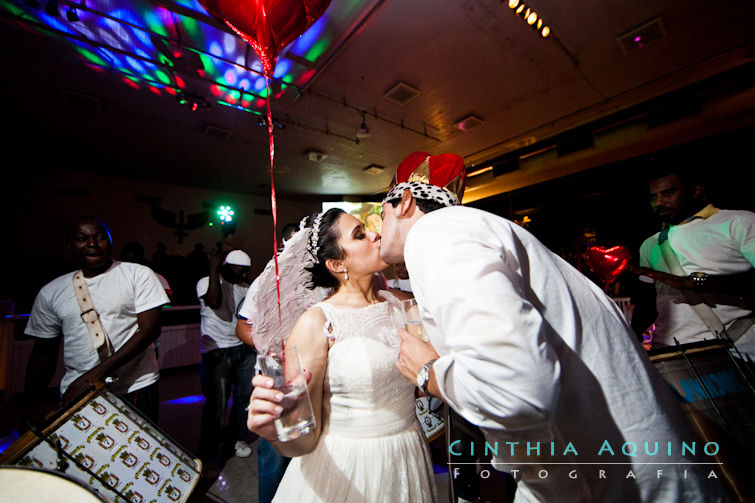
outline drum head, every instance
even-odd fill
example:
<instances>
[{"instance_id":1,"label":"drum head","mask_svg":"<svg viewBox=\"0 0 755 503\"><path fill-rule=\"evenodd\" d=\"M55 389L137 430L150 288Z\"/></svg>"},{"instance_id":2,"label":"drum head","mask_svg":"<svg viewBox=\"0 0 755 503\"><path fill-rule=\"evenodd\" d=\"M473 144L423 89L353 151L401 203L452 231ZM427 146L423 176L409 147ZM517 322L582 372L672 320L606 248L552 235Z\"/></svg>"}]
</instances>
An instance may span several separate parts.
<instances>
[{"instance_id":1,"label":"drum head","mask_svg":"<svg viewBox=\"0 0 755 503\"><path fill-rule=\"evenodd\" d=\"M28 467L10 466L0 466L0 501L7 502L32 501L36 503L64 503L71 502L94 503L109 502L111 501L81 482L65 474Z\"/></svg>"}]
</instances>

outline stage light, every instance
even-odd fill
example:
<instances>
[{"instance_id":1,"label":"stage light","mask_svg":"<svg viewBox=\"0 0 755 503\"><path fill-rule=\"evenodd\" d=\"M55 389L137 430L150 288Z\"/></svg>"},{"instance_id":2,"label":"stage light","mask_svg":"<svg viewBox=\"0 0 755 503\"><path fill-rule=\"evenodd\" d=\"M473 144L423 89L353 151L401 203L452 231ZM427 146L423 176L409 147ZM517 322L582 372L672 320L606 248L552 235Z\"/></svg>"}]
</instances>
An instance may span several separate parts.
<instances>
[{"instance_id":1,"label":"stage light","mask_svg":"<svg viewBox=\"0 0 755 503\"><path fill-rule=\"evenodd\" d=\"M519 0L509 0L508 3L508 7L513 10L514 9L519 5Z\"/></svg>"},{"instance_id":2,"label":"stage light","mask_svg":"<svg viewBox=\"0 0 755 503\"><path fill-rule=\"evenodd\" d=\"M221 224L229 223L233 220L235 213L231 206L225 205L221 205L217 211L217 214Z\"/></svg>"},{"instance_id":3,"label":"stage light","mask_svg":"<svg viewBox=\"0 0 755 503\"><path fill-rule=\"evenodd\" d=\"M362 120L361 124L356 133L356 137L361 139L362 138L366 138L371 136L370 128L369 127L366 123L365 114L362 114Z\"/></svg>"},{"instance_id":4,"label":"stage light","mask_svg":"<svg viewBox=\"0 0 755 503\"><path fill-rule=\"evenodd\" d=\"M527 17L526 20L529 25L534 25L538 18L537 13L536 14L533 10Z\"/></svg>"},{"instance_id":5,"label":"stage light","mask_svg":"<svg viewBox=\"0 0 755 503\"><path fill-rule=\"evenodd\" d=\"M548 26L544 26L541 31L540 33L543 38L547 38L548 37L550 33L550 29Z\"/></svg>"}]
</instances>

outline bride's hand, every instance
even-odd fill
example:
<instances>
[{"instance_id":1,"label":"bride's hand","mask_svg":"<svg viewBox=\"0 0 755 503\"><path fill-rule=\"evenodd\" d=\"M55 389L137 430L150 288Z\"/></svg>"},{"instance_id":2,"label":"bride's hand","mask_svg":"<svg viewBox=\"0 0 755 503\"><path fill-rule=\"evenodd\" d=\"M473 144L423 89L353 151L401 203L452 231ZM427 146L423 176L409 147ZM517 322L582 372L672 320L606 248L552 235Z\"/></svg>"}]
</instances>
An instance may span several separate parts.
<instances>
[{"instance_id":1,"label":"bride's hand","mask_svg":"<svg viewBox=\"0 0 755 503\"><path fill-rule=\"evenodd\" d=\"M283 393L273 388L272 387L274 382L272 378L262 375L258 375L253 378L252 383L254 387L250 400L248 411L247 426L249 430L270 441L277 439L277 434L273 422L281 416L282 408L279 404L283 398Z\"/></svg>"},{"instance_id":2,"label":"bride's hand","mask_svg":"<svg viewBox=\"0 0 755 503\"><path fill-rule=\"evenodd\" d=\"M251 431L271 442L277 440L277 434L273 422L280 417L283 408L279 405L283 398L283 393L276 389L272 388L274 381L272 378L262 375L258 375L253 378L252 383L254 387L247 410L248 410L247 427ZM312 376L308 370L302 370L308 383Z\"/></svg>"}]
</instances>

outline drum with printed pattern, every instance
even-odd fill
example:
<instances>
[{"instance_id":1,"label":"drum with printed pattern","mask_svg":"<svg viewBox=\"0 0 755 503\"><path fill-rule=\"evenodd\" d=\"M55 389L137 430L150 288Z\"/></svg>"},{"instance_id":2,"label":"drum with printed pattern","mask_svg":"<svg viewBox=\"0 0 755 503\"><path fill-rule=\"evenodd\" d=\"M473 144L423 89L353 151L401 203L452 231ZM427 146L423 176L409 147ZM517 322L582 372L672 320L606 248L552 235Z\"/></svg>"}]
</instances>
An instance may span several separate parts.
<instances>
[{"instance_id":1,"label":"drum with printed pattern","mask_svg":"<svg viewBox=\"0 0 755 503\"><path fill-rule=\"evenodd\" d=\"M113 501L125 501L133 503L156 501L169 502L185 502L200 479L201 463L131 406L109 391L100 389L88 394L67 410L58 410L42 430L42 438L30 430L0 455L0 464L28 467L47 471L64 470L65 475L72 477ZM1 497L0 501L15 501ZM33 498L26 501L38 501Z\"/></svg>"}]
</instances>

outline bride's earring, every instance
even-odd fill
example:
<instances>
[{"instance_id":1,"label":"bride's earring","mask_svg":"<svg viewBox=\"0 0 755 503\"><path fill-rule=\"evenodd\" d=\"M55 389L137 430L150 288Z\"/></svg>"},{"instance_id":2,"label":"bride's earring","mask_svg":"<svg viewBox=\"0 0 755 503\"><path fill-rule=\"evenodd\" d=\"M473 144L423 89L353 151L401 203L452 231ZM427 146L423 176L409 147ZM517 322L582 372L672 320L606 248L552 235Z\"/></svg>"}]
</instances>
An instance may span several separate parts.
<instances>
[{"instance_id":1,"label":"bride's earring","mask_svg":"<svg viewBox=\"0 0 755 503\"><path fill-rule=\"evenodd\" d=\"M344 268L344 281L348 281L348 269L346 268Z\"/></svg>"}]
</instances>

